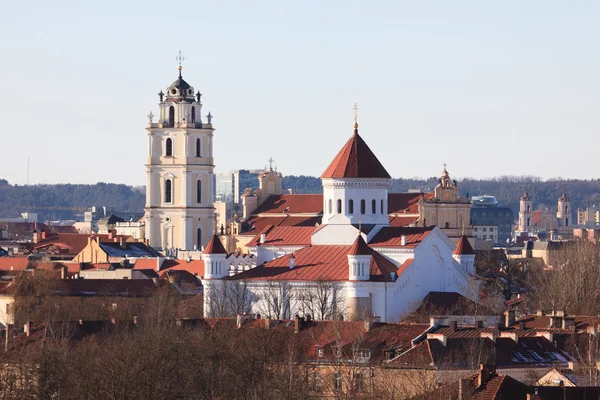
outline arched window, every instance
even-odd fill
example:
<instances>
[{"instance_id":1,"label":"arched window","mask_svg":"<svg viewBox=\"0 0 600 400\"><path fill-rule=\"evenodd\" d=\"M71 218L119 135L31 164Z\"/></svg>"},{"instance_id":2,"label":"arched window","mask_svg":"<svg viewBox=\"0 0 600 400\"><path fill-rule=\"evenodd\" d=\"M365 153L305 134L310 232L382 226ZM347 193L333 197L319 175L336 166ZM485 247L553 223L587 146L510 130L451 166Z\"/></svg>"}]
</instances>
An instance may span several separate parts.
<instances>
[{"instance_id":1,"label":"arched window","mask_svg":"<svg viewBox=\"0 0 600 400\"><path fill-rule=\"evenodd\" d=\"M382 198L380 201L381 214L384 214L384 201Z\"/></svg>"},{"instance_id":2,"label":"arched window","mask_svg":"<svg viewBox=\"0 0 600 400\"><path fill-rule=\"evenodd\" d=\"M372 214L376 214L376 201L374 198L372 201Z\"/></svg>"},{"instance_id":3,"label":"arched window","mask_svg":"<svg viewBox=\"0 0 600 400\"><path fill-rule=\"evenodd\" d=\"M361 210L361 214L365 214L366 212L366 201L363 199L362 199L360 204Z\"/></svg>"},{"instance_id":4,"label":"arched window","mask_svg":"<svg viewBox=\"0 0 600 400\"><path fill-rule=\"evenodd\" d=\"M565 213L568 213L568 206L565 206Z\"/></svg>"},{"instance_id":5,"label":"arched window","mask_svg":"<svg viewBox=\"0 0 600 400\"><path fill-rule=\"evenodd\" d=\"M168 156L172 156L173 154L173 149L172 140L171 138L167 138L166 140L166 144L165 155Z\"/></svg>"},{"instance_id":6,"label":"arched window","mask_svg":"<svg viewBox=\"0 0 600 400\"><path fill-rule=\"evenodd\" d=\"M348 210L349 214L353 214L354 212L354 206L352 198L351 200L350 198L348 206Z\"/></svg>"},{"instance_id":7,"label":"arched window","mask_svg":"<svg viewBox=\"0 0 600 400\"><path fill-rule=\"evenodd\" d=\"M165 203L171 203L172 201L172 181L169 179L168 178L165 182Z\"/></svg>"},{"instance_id":8,"label":"arched window","mask_svg":"<svg viewBox=\"0 0 600 400\"><path fill-rule=\"evenodd\" d=\"M197 138L196 143L196 157L201 157L201 139L199 138Z\"/></svg>"},{"instance_id":9,"label":"arched window","mask_svg":"<svg viewBox=\"0 0 600 400\"><path fill-rule=\"evenodd\" d=\"M175 111L174 106L170 106L169 111L169 119L168 123L169 127L174 127L175 119Z\"/></svg>"},{"instance_id":10,"label":"arched window","mask_svg":"<svg viewBox=\"0 0 600 400\"><path fill-rule=\"evenodd\" d=\"M199 228L197 230L197 250L201 250L202 248L202 230L203 229Z\"/></svg>"},{"instance_id":11,"label":"arched window","mask_svg":"<svg viewBox=\"0 0 600 400\"><path fill-rule=\"evenodd\" d=\"M328 213L331 214L332 214L332 201L333 200L329 199L328 204Z\"/></svg>"},{"instance_id":12,"label":"arched window","mask_svg":"<svg viewBox=\"0 0 600 400\"><path fill-rule=\"evenodd\" d=\"M445 224L445 228L448 229L449 229L449 222L446 222Z\"/></svg>"},{"instance_id":13,"label":"arched window","mask_svg":"<svg viewBox=\"0 0 600 400\"><path fill-rule=\"evenodd\" d=\"M202 203L202 184L201 180L197 180L197 203Z\"/></svg>"},{"instance_id":14,"label":"arched window","mask_svg":"<svg viewBox=\"0 0 600 400\"><path fill-rule=\"evenodd\" d=\"M340 214L342 213L342 201L343 200L339 199L337 201L337 213Z\"/></svg>"},{"instance_id":15,"label":"arched window","mask_svg":"<svg viewBox=\"0 0 600 400\"><path fill-rule=\"evenodd\" d=\"M530 224L530 218L527 218L527 222L526 226L529 226Z\"/></svg>"},{"instance_id":16,"label":"arched window","mask_svg":"<svg viewBox=\"0 0 600 400\"><path fill-rule=\"evenodd\" d=\"M192 106L191 113L191 123L195 123L195 108L196 107Z\"/></svg>"}]
</instances>

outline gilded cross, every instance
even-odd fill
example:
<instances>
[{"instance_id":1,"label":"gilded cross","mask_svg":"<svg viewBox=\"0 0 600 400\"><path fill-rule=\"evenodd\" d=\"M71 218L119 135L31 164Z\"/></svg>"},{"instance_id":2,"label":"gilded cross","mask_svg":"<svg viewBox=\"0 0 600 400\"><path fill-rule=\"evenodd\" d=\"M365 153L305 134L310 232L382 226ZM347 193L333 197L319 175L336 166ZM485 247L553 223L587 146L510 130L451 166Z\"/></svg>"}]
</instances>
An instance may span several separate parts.
<instances>
[{"instance_id":1,"label":"gilded cross","mask_svg":"<svg viewBox=\"0 0 600 400\"><path fill-rule=\"evenodd\" d=\"M272 165L274 161L272 157L271 157L268 159L269 163L269 169L272 170Z\"/></svg>"},{"instance_id":2,"label":"gilded cross","mask_svg":"<svg viewBox=\"0 0 600 400\"><path fill-rule=\"evenodd\" d=\"M177 62L178 60L179 66L180 71L182 68L182 62L185 61L185 57L183 55L181 49L180 51L179 49L178 54L176 57Z\"/></svg>"},{"instance_id":3,"label":"gilded cross","mask_svg":"<svg viewBox=\"0 0 600 400\"><path fill-rule=\"evenodd\" d=\"M353 107L354 115L354 122L356 126L357 123L357 118L359 107L358 109L356 102Z\"/></svg>"}]
</instances>

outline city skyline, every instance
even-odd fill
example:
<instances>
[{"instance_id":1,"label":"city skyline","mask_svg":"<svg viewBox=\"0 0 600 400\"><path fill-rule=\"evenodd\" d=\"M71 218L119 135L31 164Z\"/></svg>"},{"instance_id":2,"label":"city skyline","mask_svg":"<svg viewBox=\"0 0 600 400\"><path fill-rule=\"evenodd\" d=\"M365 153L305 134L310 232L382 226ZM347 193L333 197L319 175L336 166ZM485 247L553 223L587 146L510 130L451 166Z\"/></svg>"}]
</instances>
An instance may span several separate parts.
<instances>
[{"instance_id":1,"label":"city skyline","mask_svg":"<svg viewBox=\"0 0 600 400\"><path fill-rule=\"evenodd\" d=\"M531 175L545 178L598 178L579 162L594 158L594 139L599 127L595 114L598 104L600 56L591 49L599 32L600 5L588 1L575 7L563 7L557 2L505 2L501 5L466 3L457 8L441 4L335 2L330 4L276 5L265 3L251 7L243 3L183 4L190 23L181 23L179 13L167 14L159 2L150 2L143 8L113 2L57 8L41 2L34 7L14 3L7 7L9 17L0 30L6 39L0 45L7 62L0 64L0 81L5 93L0 100L0 116L4 122L4 153L0 160L1 178L17 184L27 183L27 156L31 161L30 183L77 183L114 182L139 186L145 183L144 165L147 153L146 114L157 113L158 93L177 78L177 51L184 51L183 77L203 93L203 117L210 110L214 116L216 173L264 165L271 156L282 174L319 176L352 131L354 103L358 103L360 132L393 177L437 177L445 164L456 178L484 178L505 175ZM28 15L28 30L21 26L22 16Z\"/></svg>"}]
</instances>

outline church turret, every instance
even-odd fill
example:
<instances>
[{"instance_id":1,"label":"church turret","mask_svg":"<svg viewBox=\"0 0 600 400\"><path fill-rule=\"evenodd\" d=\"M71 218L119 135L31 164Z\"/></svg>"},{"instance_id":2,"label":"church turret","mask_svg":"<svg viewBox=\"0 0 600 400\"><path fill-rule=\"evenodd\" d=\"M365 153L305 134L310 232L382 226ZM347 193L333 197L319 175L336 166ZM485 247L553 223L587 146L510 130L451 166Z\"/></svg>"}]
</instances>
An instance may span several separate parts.
<instances>
[{"instance_id":1,"label":"church turret","mask_svg":"<svg viewBox=\"0 0 600 400\"><path fill-rule=\"evenodd\" d=\"M214 172L213 141L214 130L209 115L203 123L201 113L202 107L200 91L194 94L194 88L183 79L181 63L178 78L166 90L159 93L159 113L158 122L154 122L155 117L151 112L148 116L148 150L146 196L146 237L152 247L163 250L167 255L177 256L179 250L200 251L214 230L213 181Z\"/></svg>"},{"instance_id":2,"label":"church turret","mask_svg":"<svg viewBox=\"0 0 600 400\"><path fill-rule=\"evenodd\" d=\"M475 253L467 237L463 234L459 240L453 253L454 260L458 262L464 269L464 271L470 274L475 274L474 260L475 262Z\"/></svg>"},{"instance_id":3,"label":"church turret","mask_svg":"<svg viewBox=\"0 0 600 400\"><path fill-rule=\"evenodd\" d=\"M558 222L560 227L568 227L572 225L571 210L571 203L569 197L563 192L562 196L558 200L557 216Z\"/></svg>"},{"instance_id":4,"label":"church turret","mask_svg":"<svg viewBox=\"0 0 600 400\"><path fill-rule=\"evenodd\" d=\"M202 253L202 259L204 263L204 267L205 271L204 275L204 279L221 279L228 276L229 272L225 261L228 254L222 243L217 235L213 234L203 252Z\"/></svg>"},{"instance_id":5,"label":"church turret","mask_svg":"<svg viewBox=\"0 0 600 400\"><path fill-rule=\"evenodd\" d=\"M532 200L527 191L526 191L520 200L519 222L519 226L518 230L522 232L526 232L530 230L532 225Z\"/></svg>"},{"instance_id":6,"label":"church turret","mask_svg":"<svg viewBox=\"0 0 600 400\"><path fill-rule=\"evenodd\" d=\"M363 238L361 233L359 234L349 251L347 258L348 258L349 270L349 280L354 281L365 281L370 279L370 266L372 258L372 251Z\"/></svg>"}]
</instances>

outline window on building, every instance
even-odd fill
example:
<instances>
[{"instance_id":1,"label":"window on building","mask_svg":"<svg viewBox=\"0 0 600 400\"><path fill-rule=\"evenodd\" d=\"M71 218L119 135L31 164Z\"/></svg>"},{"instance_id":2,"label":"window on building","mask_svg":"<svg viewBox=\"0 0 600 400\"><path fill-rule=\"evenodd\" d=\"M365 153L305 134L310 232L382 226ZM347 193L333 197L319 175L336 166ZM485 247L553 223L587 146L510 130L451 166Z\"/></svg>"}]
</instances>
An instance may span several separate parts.
<instances>
[{"instance_id":1,"label":"window on building","mask_svg":"<svg viewBox=\"0 0 600 400\"><path fill-rule=\"evenodd\" d=\"M334 373L333 379L334 379L333 385L334 383L334 390L338 391L342 390L342 377L341 373Z\"/></svg>"},{"instance_id":2,"label":"window on building","mask_svg":"<svg viewBox=\"0 0 600 400\"><path fill-rule=\"evenodd\" d=\"M569 224L569 220L567 217L565 220L565 226L567 226L568 228Z\"/></svg>"},{"instance_id":3,"label":"window on building","mask_svg":"<svg viewBox=\"0 0 600 400\"><path fill-rule=\"evenodd\" d=\"M449 222L446 222L445 224L445 228L448 229L449 229L450 225L449 227Z\"/></svg>"},{"instance_id":4,"label":"window on building","mask_svg":"<svg viewBox=\"0 0 600 400\"><path fill-rule=\"evenodd\" d=\"M353 201L354 200L350 199L348 205L348 212L349 214L353 214L354 212L354 206Z\"/></svg>"},{"instance_id":5,"label":"window on building","mask_svg":"<svg viewBox=\"0 0 600 400\"><path fill-rule=\"evenodd\" d=\"M172 181L169 179L168 178L165 182L165 203L171 203L172 201Z\"/></svg>"},{"instance_id":6,"label":"window on building","mask_svg":"<svg viewBox=\"0 0 600 400\"><path fill-rule=\"evenodd\" d=\"M203 229L199 228L197 230L197 250L201 250L202 248L202 230Z\"/></svg>"},{"instance_id":7,"label":"window on building","mask_svg":"<svg viewBox=\"0 0 600 400\"><path fill-rule=\"evenodd\" d=\"M340 214L342 213L342 201L343 200L339 199L337 201L337 213Z\"/></svg>"},{"instance_id":8,"label":"window on building","mask_svg":"<svg viewBox=\"0 0 600 400\"><path fill-rule=\"evenodd\" d=\"M487 232L487 227L483 227L482 230L483 232Z\"/></svg>"},{"instance_id":9,"label":"window on building","mask_svg":"<svg viewBox=\"0 0 600 400\"><path fill-rule=\"evenodd\" d=\"M318 391L319 389L319 374L317 371L313 371L311 375L312 375L311 385L311 389L314 391Z\"/></svg>"},{"instance_id":10,"label":"window on building","mask_svg":"<svg viewBox=\"0 0 600 400\"><path fill-rule=\"evenodd\" d=\"M372 201L372 214L376 214L376 201L374 198Z\"/></svg>"},{"instance_id":11,"label":"window on building","mask_svg":"<svg viewBox=\"0 0 600 400\"><path fill-rule=\"evenodd\" d=\"M316 353L317 357L323 357L324 354L323 349L322 347L317 347L316 349Z\"/></svg>"},{"instance_id":12,"label":"window on building","mask_svg":"<svg viewBox=\"0 0 600 400\"><path fill-rule=\"evenodd\" d=\"M483 235L483 240L487 240L487 235Z\"/></svg>"},{"instance_id":13,"label":"window on building","mask_svg":"<svg viewBox=\"0 0 600 400\"><path fill-rule=\"evenodd\" d=\"M171 138L167 138L166 141L165 155L168 156L172 156L173 154L173 145L172 140Z\"/></svg>"},{"instance_id":14,"label":"window on building","mask_svg":"<svg viewBox=\"0 0 600 400\"><path fill-rule=\"evenodd\" d=\"M474 227L473 229L475 233L476 232L478 231L478 227Z\"/></svg>"},{"instance_id":15,"label":"window on building","mask_svg":"<svg viewBox=\"0 0 600 400\"><path fill-rule=\"evenodd\" d=\"M191 111L191 121L189 122L195 123L195 119L196 117L195 112L195 108L196 107L192 106Z\"/></svg>"},{"instance_id":16,"label":"window on building","mask_svg":"<svg viewBox=\"0 0 600 400\"><path fill-rule=\"evenodd\" d=\"M175 111L174 106L170 106L169 111L169 119L168 123L169 127L174 127L175 117Z\"/></svg>"},{"instance_id":17,"label":"window on building","mask_svg":"<svg viewBox=\"0 0 600 400\"><path fill-rule=\"evenodd\" d=\"M201 139L199 138L197 138L196 143L196 157L201 157Z\"/></svg>"},{"instance_id":18,"label":"window on building","mask_svg":"<svg viewBox=\"0 0 600 400\"><path fill-rule=\"evenodd\" d=\"M384 214L384 202L382 198L380 201L381 214Z\"/></svg>"},{"instance_id":19,"label":"window on building","mask_svg":"<svg viewBox=\"0 0 600 400\"><path fill-rule=\"evenodd\" d=\"M489 230L491 232L495 231L494 230L494 227L490 227Z\"/></svg>"},{"instance_id":20,"label":"window on building","mask_svg":"<svg viewBox=\"0 0 600 400\"><path fill-rule=\"evenodd\" d=\"M197 203L202 203L202 182L201 180L197 180Z\"/></svg>"},{"instance_id":21,"label":"window on building","mask_svg":"<svg viewBox=\"0 0 600 400\"><path fill-rule=\"evenodd\" d=\"M366 202L363 198L361 201L361 214L365 214L366 212Z\"/></svg>"},{"instance_id":22,"label":"window on building","mask_svg":"<svg viewBox=\"0 0 600 400\"><path fill-rule=\"evenodd\" d=\"M328 213L331 214L332 214L332 204L333 204L331 199L329 199L328 204Z\"/></svg>"},{"instance_id":23,"label":"window on building","mask_svg":"<svg viewBox=\"0 0 600 400\"><path fill-rule=\"evenodd\" d=\"M362 374L360 373L355 373L354 376L354 389L359 392L364 390L364 378Z\"/></svg>"},{"instance_id":24,"label":"window on building","mask_svg":"<svg viewBox=\"0 0 600 400\"><path fill-rule=\"evenodd\" d=\"M340 358L342 355L342 351L341 346L337 345L336 344L333 348L333 352L335 356L335 357Z\"/></svg>"}]
</instances>

